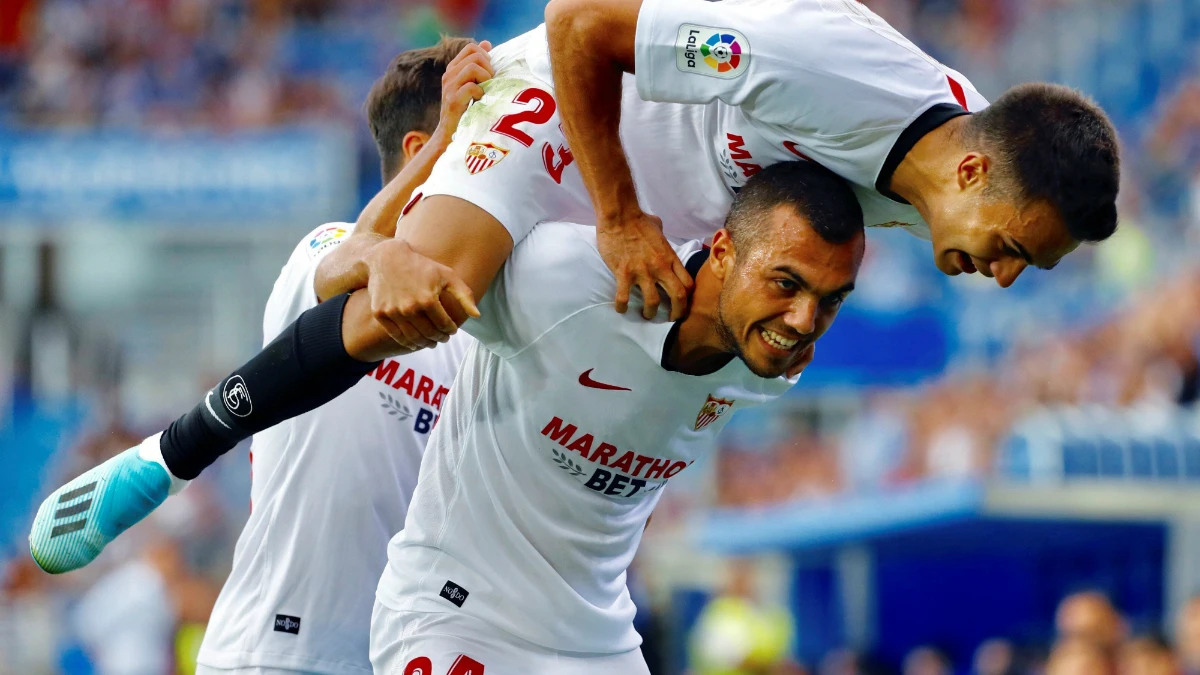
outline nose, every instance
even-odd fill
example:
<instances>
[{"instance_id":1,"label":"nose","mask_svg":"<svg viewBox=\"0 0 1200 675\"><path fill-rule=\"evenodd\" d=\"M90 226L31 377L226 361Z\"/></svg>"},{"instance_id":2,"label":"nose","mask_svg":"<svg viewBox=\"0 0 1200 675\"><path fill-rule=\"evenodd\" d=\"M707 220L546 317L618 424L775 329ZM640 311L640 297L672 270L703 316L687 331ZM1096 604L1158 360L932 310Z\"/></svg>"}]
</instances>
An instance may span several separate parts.
<instances>
[{"instance_id":1,"label":"nose","mask_svg":"<svg viewBox=\"0 0 1200 675\"><path fill-rule=\"evenodd\" d=\"M1004 260L992 262L989 266L992 275L1001 288L1009 288L1027 267L1027 263L1022 260L1012 259L1006 259Z\"/></svg>"},{"instance_id":2,"label":"nose","mask_svg":"<svg viewBox=\"0 0 1200 675\"><path fill-rule=\"evenodd\" d=\"M804 336L813 333L816 327L816 320L819 309L819 300L813 297L802 295L796 299L791 309L784 317L784 322L791 328Z\"/></svg>"}]
</instances>

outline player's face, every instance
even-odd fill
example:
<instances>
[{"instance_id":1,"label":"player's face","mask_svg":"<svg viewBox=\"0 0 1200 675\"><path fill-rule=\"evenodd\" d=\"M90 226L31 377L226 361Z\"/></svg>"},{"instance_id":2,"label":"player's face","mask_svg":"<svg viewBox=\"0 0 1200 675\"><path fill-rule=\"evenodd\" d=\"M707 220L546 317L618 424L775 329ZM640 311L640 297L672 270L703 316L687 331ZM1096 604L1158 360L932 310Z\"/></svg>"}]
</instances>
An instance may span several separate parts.
<instances>
[{"instance_id":1,"label":"player's face","mask_svg":"<svg viewBox=\"0 0 1200 675\"><path fill-rule=\"evenodd\" d=\"M865 239L861 234L851 242L839 245L826 242L808 225L807 220L790 208L779 207L769 217L773 220L768 236L745 251L735 251L727 232L722 229L714 239L712 255L723 281L718 308L718 325L725 348L737 354L756 375L769 378L783 375L800 357L803 351L823 334L833 322L843 301L852 290L864 250Z\"/></svg>"},{"instance_id":2,"label":"player's face","mask_svg":"<svg viewBox=\"0 0 1200 675\"><path fill-rule=\"evenodd\" d=\"M987 181L986 171L971 173L960 166L958 189L930 213L925 214L930 225L936 265L946 275L978 272L994 280L1003 288L1010 287L1028 266L1050 269L1079 245L1070 235L1055 209L1046 201L1038 201L1025 205L1018 205L1007 199L992 196L985 190Z\"/></svg>"}]
</instances>

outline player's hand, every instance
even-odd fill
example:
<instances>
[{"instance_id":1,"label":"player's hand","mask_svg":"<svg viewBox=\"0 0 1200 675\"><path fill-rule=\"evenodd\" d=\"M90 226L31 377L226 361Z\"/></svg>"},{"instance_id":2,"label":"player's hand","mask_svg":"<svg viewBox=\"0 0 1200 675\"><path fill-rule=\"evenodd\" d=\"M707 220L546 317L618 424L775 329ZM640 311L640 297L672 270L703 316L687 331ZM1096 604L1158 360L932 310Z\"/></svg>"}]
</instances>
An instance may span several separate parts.
<instances>
[{"instance_id":1,"label":"player's hand","mask_svg":"<svg viewBox=\"0 0 1200 675\"><path fill-rule=\"evenodd\" d=\"M369 269L368 291L371 299L372 314L392 339L405 348L414 350L432 347L439 342L446 342L466 318L480 316L470 288L452 269L418 253L406 241L393 239L381 243L372 248L366 258ZM443 305L444 299L450 306Z\"/></svg>"},{"instance_id":2,"label":"player's hand","mask_svg":"<svg viewBox=\"0 0 1200 675\"><path fill-rule=\"evenodd\" d=\"M619 314L627 311L631 288L636 285L640 290L644 301L643 318L651 319L656 315L661 299L660 289L666 292L671 305L670 321L678 321L686 315L689 297L693 282L690 275L662 233L662 224L659 218L639 211L633 218L623 218L618 222L598 223L597 230L598 247L602 257L616 277L617 283L615 306Z\"/></svg>"},{"instance_id":3,"label":"player's hand","mask_svg":"<svg viewBox=\"0 0 1200 675\"><path fill-rule=\"evenodd\" d=\"M813 362L815 355L815 343L810 343L798 356L797 361L786 371L786 377L790 379L800 375L804 369Z\"/></svg>"},{"instance_id":4,"label":"player's hand","mask_svg":"<svg viewBox=\"0 0 1200 675\"><path fill-rule=\"evenodd\" d=\"M461 117L472 101L481 99L485 92L479 84L495 76L488 51L493 47L488 40L477 44L472 43L463 48L448 65L442 77L442 100L437 132L448 142L456 131Z\"/></svg>"}]
</instances>

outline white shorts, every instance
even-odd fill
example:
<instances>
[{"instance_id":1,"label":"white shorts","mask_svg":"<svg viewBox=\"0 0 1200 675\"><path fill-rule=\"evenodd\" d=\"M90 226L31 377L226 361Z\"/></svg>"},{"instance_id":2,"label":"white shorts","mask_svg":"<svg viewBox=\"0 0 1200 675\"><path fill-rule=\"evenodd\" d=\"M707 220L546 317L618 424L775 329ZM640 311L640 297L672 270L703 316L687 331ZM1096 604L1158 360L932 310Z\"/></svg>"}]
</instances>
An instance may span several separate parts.
<instances>
[{"instance_id":1,"label":"white shorts","mask_svg":"<svg viewBox=\"0 0 1200 675\"><path fill-rule=\"evenodd\" d=\"M372 618L371 659L375 675L613 675L650 675L640 649L613 655L593 655L552 651L522 640L476 618L461 613L443 612L432 613L396 611L376 602Z\"/></svg>"},{"instance_id":2,"label":"white shorts","mask_svg":"<svg viewBox=\"0 0 1200 675\"><path fill-rule=\"evenodd\" d=\"M593 207L562 132L552 86L534 75L524 58L519 53L499 58L496 76L484 84L485 96L464 113L453 141L435 165L429 178L417 191L419 196L449 195L468 201L492 215L508 230L515 244L520 242L537 223L546 220L562 220L584 224L595 224Z\"/></svg>"}]
</instances>

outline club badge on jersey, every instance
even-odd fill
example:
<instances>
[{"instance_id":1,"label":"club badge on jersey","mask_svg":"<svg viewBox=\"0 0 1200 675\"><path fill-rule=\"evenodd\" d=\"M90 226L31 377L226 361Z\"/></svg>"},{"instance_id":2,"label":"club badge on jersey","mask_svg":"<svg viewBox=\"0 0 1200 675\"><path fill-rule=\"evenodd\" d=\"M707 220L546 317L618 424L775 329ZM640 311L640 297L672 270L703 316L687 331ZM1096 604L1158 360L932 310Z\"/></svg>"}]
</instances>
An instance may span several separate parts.
<instances>
[{"instance_id":1,"label":"club badge on jersey","mask_svg":"<svg viewBox=\"0 0 1200 675\"><path fill-rule=\"evenodd\" d=\"M471 175L477 174L489 168L503 159L509 151L491 143L477 142L470 145L466 151L465 162L468 170Z\"/></svg>"},{"instance_id":2,"label":"club badge on jersey","mask_svg":"<svg viewBox=\"0 0 1200 675\"><path fill-rule=\"evenodd\" d=\"M697 416L694 428L694 430L699 431L718 419L732 408L736 401L732 400L717 398L710 394Z\"/></svg>"}]
</instances>

